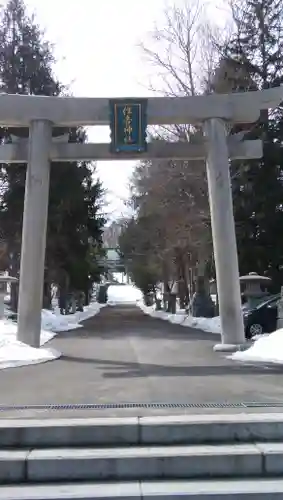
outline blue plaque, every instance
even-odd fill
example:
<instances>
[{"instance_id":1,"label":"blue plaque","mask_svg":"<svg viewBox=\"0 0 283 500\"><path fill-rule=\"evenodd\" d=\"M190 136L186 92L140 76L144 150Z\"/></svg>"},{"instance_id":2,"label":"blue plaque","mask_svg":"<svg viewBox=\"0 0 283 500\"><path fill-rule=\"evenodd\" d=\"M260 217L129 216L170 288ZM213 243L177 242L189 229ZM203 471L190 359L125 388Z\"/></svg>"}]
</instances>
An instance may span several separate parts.
<instances>
[{"instance_id":1,"label":"blue plaque","mask_svg":"<svg viewBox=\"0 0 283 500\"><path fill-rule=\"evenodd\" d=\"M146 117L147 99L110 99L109 103L110 107L110 118L111 140L110 148L112 153L126 152L135 153L145 152L147 147L146 138L146 125L147 127Z\"/></svg>"}]
</instances>

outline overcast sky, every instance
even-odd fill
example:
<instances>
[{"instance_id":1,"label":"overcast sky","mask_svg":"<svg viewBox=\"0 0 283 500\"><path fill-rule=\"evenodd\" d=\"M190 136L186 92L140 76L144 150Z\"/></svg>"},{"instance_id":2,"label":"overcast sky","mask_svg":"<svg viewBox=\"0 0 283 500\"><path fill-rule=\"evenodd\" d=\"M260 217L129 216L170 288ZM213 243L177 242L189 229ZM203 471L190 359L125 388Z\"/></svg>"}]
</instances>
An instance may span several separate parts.
<instances>
[{"instance_id":1,"label":"overcast sky","mask_svg":"<svg viewBox=\"0 0 283 500\"><path fill-rule=\"evenodd\" d=\"M147 96L151 93L147 90L149 69L142 60L141 51L137 46L139 42L147 40L149 31L153 29L154 22L162 19L162 13L166 5L173 3L173 0L32 0L26 0L26 4L31 12L35 13L38 22L42 28L46 30L46 37L55 44L55 54L57 59L56 72L63 83L71 84L70 88L74 96L105 97L120 97ZM127 188L129 176L133 167L133 162L116 162L98 162L98 168L100 177L104 185L109 191L111 202L109 210L120 213L123 208L122 200L127 198ZM109 142L109 131L105 128L93 128L89 129L89 139L98 142ZM175 4L183 0L174 0Z\"/></svg>"},{"instance_id":2,"label":"overcast sky","mask_svg":"<svg viewBox=\"0 0 283 500\"><path fill-rule=\"evenodd\" d=\"M141 53L137 46L138 42L145 39L147 33L153 26L154 20L158 18L164 7L164 0L79 0L26 0L26 5L34 12L39 23L46 31L46 37L55 44L55 53L57 60L56 73L63 82L71 85L72 95L95 97L119 97L146 96L151 94L146 88L148 71L141 62ZM120 213L123 208L123 199L127 198L127 191L128 179L133 167L134 162L98 162L99 175L108 191L111 204L108 210ZM106 127L89 129L89 139L93 141L109 142L109 133Z\"/></svg>"}]
</instances>

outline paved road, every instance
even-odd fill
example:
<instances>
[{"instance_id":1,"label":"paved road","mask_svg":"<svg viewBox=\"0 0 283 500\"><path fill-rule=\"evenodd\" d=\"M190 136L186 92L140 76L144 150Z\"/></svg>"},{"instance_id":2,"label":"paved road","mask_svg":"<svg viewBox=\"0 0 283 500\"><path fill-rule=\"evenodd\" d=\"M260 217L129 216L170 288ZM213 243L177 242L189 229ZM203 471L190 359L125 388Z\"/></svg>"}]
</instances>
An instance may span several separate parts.
<instances>
[{"instance_id":1,"label":"paved road","mask_svg":"<svg viewBox=\"0 0 283 500\"><path fill-rule=\"evenodd\" d=\"M0 405L31 404L111 403L135 402L198 403L202 402L283 401L282 368L270 369L239 365L227 360L223 354L214 353L212 348L216 340L215 335L204 333L194 329L186 328L146 316L137 308L123 307L110 307L102 309L99 315L85 322L84 328L58 335L50 344L64 353L61 359L44 364L0 371ZM9 412L4 412L0 416L10 416ZM22 416L31 414L24 412Z\"/></svg>"}]
</instances>

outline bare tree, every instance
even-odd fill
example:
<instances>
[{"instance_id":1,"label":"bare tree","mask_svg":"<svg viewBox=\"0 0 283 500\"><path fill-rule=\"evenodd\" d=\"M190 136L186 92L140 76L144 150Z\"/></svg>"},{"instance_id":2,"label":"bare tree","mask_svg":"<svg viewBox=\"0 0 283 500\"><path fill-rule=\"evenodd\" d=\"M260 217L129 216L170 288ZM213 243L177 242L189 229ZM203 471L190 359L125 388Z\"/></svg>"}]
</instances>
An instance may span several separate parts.
<instances>
[{"instance_id":1,"label":"bare tree","mask_svg":"<svg viewBox=\"0 0 283 500\"><path fill-rule=\"evenodd\" d=\"M152 234L146 234L146 238L150 237L151 249L162 270L162 280L165 286L171 279L178 280L182 289L181 298L186 301L188 286L188 267L194 267L201 258L211 252L207 196L205 182L202 178L202 172L203 162L194 162L195 172L193 172L190 162L156 161L143 162L138 165L134 173L132 185L132 194L137 211L138 217L144 217L153 219ZM204 231L205 225L209 230Z\"/></svg>"},{"instance_id":2,"label":"bare tree","mask_svg":"<svg viewBox=\"0 0 283 500\"><path fill-rule=\"evenodd\" d=\"M216 46L211 42L218 30L217 26L213 26L206 15L207 5L199 0L185 0L182 5L174 5L166 8L161 25L156 25L147 43L140 44L145 59L150 65L154 72L154 76L150 81L150 89L169 96L195 96L208 91L210 82L219 56ZM211 255L212 246L211 241L205 163L200 161L178 162L151 162L150 167L151 173L144 176L140 184L145 183L147 188L143 190L147 193L146 204L148 211L157 211L157 204L167 222L167 230L171 226L169 241L175 249L185 248L190 255L194 255L194 259L199 265L199 272L203 273L206 261ZM169 140L174 140L194 142L202 140L202 131L200 127L194 127L185 124L171 127L159 127L158 135Z\"/></svg>"},{"instance_id":3,"label":"bare tree","mask_svg":"<svg viewBox=\"0 0 283 500\"><path fill-rule=\"evenodd\" d=\"M166 8L163 14L162 25L156 25L149 35L149 40L140 44L145 61L149 63L154 72L154 77L151 78L150 89L155 92L170 96L196 95L204 92L208 76L213 73L218 57L218 50L212 42L212 38L220 35L219 28L211 23L206 14L208 6L203 0L184 0L182 5L174 5Z\"/></svg>"}]
</instances>

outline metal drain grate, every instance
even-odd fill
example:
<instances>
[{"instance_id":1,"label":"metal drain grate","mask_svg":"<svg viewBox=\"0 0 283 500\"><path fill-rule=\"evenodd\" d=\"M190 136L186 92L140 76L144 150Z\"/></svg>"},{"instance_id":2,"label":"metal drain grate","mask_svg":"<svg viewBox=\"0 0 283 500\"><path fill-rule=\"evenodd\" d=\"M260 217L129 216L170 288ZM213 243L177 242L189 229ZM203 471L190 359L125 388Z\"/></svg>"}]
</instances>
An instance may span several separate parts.
<instances>
[{"instance_id":1,"label":"metal drain grate","mask_svg":"<svg viewBox=\"0 0 283 500\"><path fill-rule=\"evenodd\" d=\"M49 410L53 411L66 410L94 410L117 409L181 409L185 408L208 409L259 408L283 408L283 402L241 402L237 403L221 402L216 403L130 403L88 404L55 404L37 405L39 404L31 405L0 405L0 412L11 411L38 410Z\"/></svg>"}]
</instances>

